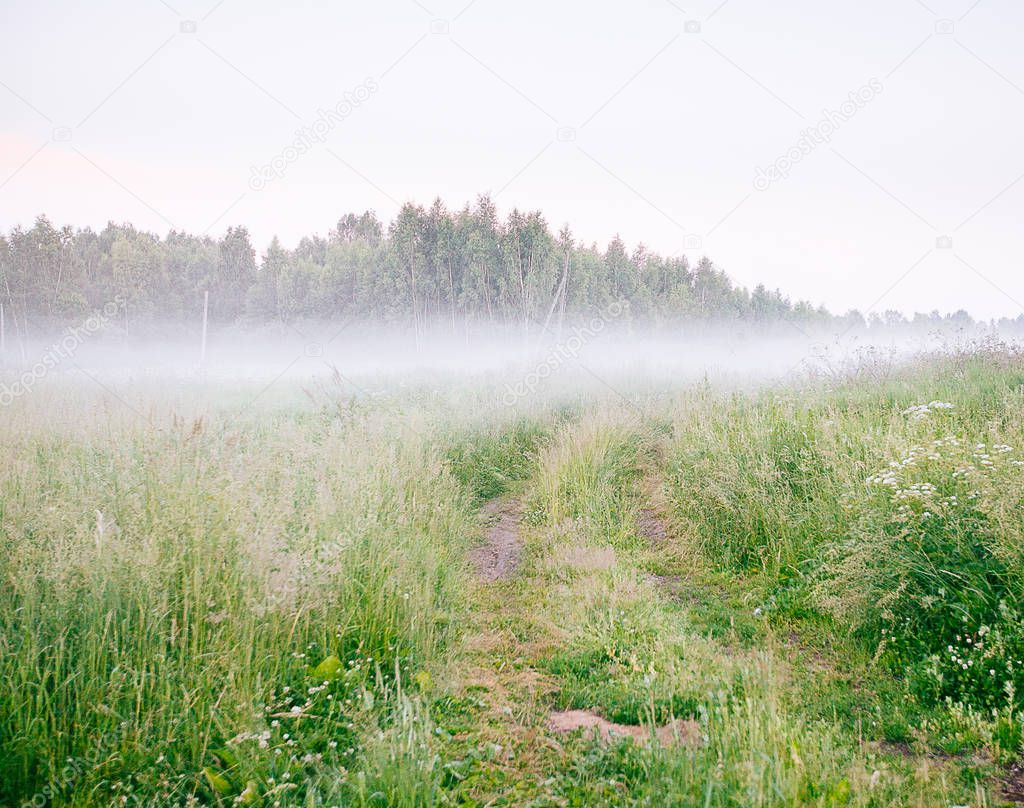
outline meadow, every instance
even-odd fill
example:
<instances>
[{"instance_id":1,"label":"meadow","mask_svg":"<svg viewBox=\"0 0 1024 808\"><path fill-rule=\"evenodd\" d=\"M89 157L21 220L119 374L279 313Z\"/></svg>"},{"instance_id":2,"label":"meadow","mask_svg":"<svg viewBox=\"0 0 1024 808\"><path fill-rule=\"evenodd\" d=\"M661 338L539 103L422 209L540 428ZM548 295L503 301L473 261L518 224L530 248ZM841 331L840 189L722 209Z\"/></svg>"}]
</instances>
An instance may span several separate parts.
<instances>
[{"instance_id":1,"label":"meadow","mask_svg":"<svg viewBox=\"0 0 1024 808\"><path fill-rule=\"evenodd\" d=\"M50 380L4 408L0 433L0 806L145 806L1000 806L1024 799L1020 761L1024 720L1024 355L1013 346L992 342L892 362L866 360L839 373L760 384L603 385L564 372L511 407L498 380L411 383L368 396L338 384L266 394L221 382L172 389L151 381L105 388ZM610 731L571 730L564 721L588 718ZM498 521L509 546L490 548ZM486 574L501 551L501 574Z\"/></svg>"}]
</instances>

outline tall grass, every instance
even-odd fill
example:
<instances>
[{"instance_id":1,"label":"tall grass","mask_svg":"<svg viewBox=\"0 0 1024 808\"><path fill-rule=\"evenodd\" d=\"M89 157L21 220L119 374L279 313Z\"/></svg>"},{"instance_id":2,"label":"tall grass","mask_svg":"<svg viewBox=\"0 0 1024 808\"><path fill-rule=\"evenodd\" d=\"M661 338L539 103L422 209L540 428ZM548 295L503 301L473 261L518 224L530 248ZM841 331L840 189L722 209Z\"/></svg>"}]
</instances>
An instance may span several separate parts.
<instances>
[{"instance_id":1,"label":"tall grass","mask_svg":"<svg viewBox=\"0 0 1024 808\"><path fill-rule=\"evenodd\" d=\"M0 804L411 806L494 803L508 784L514 804L886 805L987 804L976 771L947 782L947 770L869 746L883 735L833 704L808 705L818 681L794 662L804 622L823 628L840 661L871 660L874 684L938 711L1001 762L1020 751L1024 597L1023 363L1012 350L987 350L920 360L911 368L739 393L701 387L646 401L534 401L527 417L501 407L480 386L347 401L316 393L314 403L238 410L239 393L175 412L158 396L128 402L40 390L11 404L0 427L6 462L0 467ZM511 492L524 508L524 563L513 578L485 587L472 582L465 551L480 538L479 505ZM678 718L697 722L701 743L675 748L549 736L543 713L560 708L590 709L616 721L652 727ZM459 692L461 666L514 677L514 686ZM466 658L465 627L501 641ZM643 534L653 505L666 506L664 536ZM702 608L715 609L726 629L709 631L701 622ZM713 590L715 580L743 588L738 604ZM448 733L444 704L459 705L458 732Z\"/></svg>"},{"instance_id":2,"label":"tall grass","mask_svg":"<svg viewBox=\"0 0 1024 808\"><path fill-rule=\"evenodd\" d=\"M679 406L669 464L671 498L677 515L714 565L757 575L765 600L787 615L825 615L863 640L910 682L914 692L935 702L947 698L980 708L1017 708L1024 680L1017 667L1024 656L1018 617L1023 592L1020 563L1024 432L1020 427L1022 357L1012 349L984 346L977 352L928 357L881 381L858 379L731 397L693 396Z\"/></svg>"},{"instance_id":3,"label":"tall grass","mask_svg":"<svg viewBox=\"0 0 1024 808\"><path fill-rule=\"evenodd\" d=\"M0 486L0 802L27 800L45 791L45 801L86 805L131 795L167 804L194 796L209 800L252 790L306 805L344 787L345 773L364 754L363 741L405 709L393 682L414 689L453 638L464 603L464 550L474 531L468 497L445 469L440 450L383 416L368 415L356 424L297 416L245 422L166 419L156 425L88 409L78 414L95 425L59 435L37 410L16 412L0 426L7 451ZM230 741L254 738L246 755Z\"/></svg>"},{"instance_id":4,"label":"tall grass","mask_svg":"<svg viewBox=\"0 0 1024 808\"><path fill-rule=\"evenodd\" d=\"M639 505L633 484L640 477L642 456L651 448L649 438L633 414L618 407L603 407L580 422L562 425L540 458L537 478L529 506L531 519L554 524L574 519L590 541L624 548L638 542L635 521Z\"/></svg>"},{"instance_id":5,"label":"tall grass","mask_svg":"<svg viewBox=\"0 0 1024 808\"><path fill-rule=\"evenodd\" d=\"M539 422L523 419L507 424L498 422L480 426L469 432L460 424L453 424L451 430L455 439L446 453L446 461L454 476L473 496L478 503L500 496L531 476L534 470L536 453L549 436L548 429Z\"/></svg>"},{"instance_id":6,"label":"tall grass","mask_svg":"<svg viewBox=\"0 0 1024 808\"><path fill-rule=\"evenodd\" d=\"M534 484L535 526L528 543L531 577L523 589L524 607L544 629L543 639L531 638L542 651L537 666L550 678L555 708L596 711L608 720L652 728L680 718L697 722L699 741L674 747L628 742L602 744L584 737L572 739L563 755L552 760L550 778L538 804L760 806L879 806L948 804L963 789L944 783L942 775L881 762L854 740L854 733L835 719L818 719L801 710L788 660L768 648L741 650L702 635L661 579L643 574L646 557L671 552L672 547L652 546L639 534L638 515L647 502L640 474L659 434L622 407L606 407L576 423L563 426L542 453ZM763 445L780 447L782 434L803 446L804 437L770 430ZM686 413L705 422L716 413L690 406ZM793 456L781 448L770 457L773 464ZM672 440L687 441L687 432L677 430Z\"/></svg>"}]
</instances>

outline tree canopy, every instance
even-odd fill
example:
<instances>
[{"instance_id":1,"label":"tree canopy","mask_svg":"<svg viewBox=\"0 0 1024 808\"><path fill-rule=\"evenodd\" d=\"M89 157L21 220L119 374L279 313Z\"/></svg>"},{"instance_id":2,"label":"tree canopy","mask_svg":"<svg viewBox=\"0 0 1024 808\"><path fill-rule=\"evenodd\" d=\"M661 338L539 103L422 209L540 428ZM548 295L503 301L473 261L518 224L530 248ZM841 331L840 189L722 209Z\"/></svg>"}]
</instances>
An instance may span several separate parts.
<instances>
[{"instance_id":1,"label":"tree canopy","mask_svg":"<svg viewBox=\"0 0 1024 808\"><path fill-rule=\"evenodd\" d=\"M0 236L0 298L11 317L66 322L80 317L120 295L133 321L195 319L206 291L210 296L210 316L216 321L290 321L305 318L353 317L414 325L467 319L512 324L591 316L616 301L623 302L628 321L661 324L697 321L788 322L800 328L822 324L864 324L858 312L838 316L805 301L795 301L761 284L751 291L736 284L706 256L692 265L686 256L661 256L640 245L631 251L617 235L604 249L577 242L567 227L555 234L541 213L512 210L502 221L491 198L483 196L453 212L438 199L428 207L407 203L387 227L372 212L344 214L326 237L307 236L289 251L275 237L259 260L246 227L232 227L219 239L172 230L163 238L128 225L110 223L102 230L57 228L43 215L28 229L17 227ZM889 312L871 317L882 324L902 316Z\"/></svg>"}]
</instances>

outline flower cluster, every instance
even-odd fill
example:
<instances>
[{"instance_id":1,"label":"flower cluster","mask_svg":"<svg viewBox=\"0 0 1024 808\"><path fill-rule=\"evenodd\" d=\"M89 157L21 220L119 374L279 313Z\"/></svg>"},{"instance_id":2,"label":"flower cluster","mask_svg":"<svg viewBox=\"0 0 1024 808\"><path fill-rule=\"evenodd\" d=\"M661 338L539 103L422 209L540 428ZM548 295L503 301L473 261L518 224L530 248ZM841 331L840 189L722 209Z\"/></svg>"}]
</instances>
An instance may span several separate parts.
<instances>
[{"instance_id":1,"label":"flower cluster","mask_svg":"<svg viewBox=\"0 0 1024 808\"><path fill-rule=\"evenodd\" d=\"M1019 616L1003 603L999 604L998 622L994 628L982 623L974 632L957 633L944 650L930 655L924 663L915 669L911 685L920 693L939 697L954 693L962 697L969 693L972 705L988 709L999 709L1008 703L1012 705L1024 672L1024 658Z\"/></svg>"},{"instance_id":2,"label":"flower cluster","mask_svg":"<svg viewBox=\"0 0 1024 808\"><path fill-rule=\"evenodd\" d=\"M868 477L866 481L868 486L887 490L892 504L897 506L893 517L904 520L913 514L926 518L933 517L945 510L956 509L964 502L973 505L980 495L983 476L995 470L1003 458L1011 466L1024 467L1024 460L1007 458L1015 449L1005 444L975 444L968 455L965 442L953 436L933 440L929 445L912 447L898 460L891 461L888 468Z\"/></svg>"},{"instance_id":3,"label":"flower cluster","mask_svg":"<svg viewBox=\"0 0 1024 808\"><path fill-rule=\"evenodd\" d=\"M984 443L947 436L911 448L867 480L868 500L855 501L864 535L875 538L875 555L866 562L876 589L875 625L881 644L879 653L905 671L917 692L934 700L951 699L984 708L1002 706L1019 691L1024 653L1024 630L1017 629L1013 609L1005 604L1017 602L1008 588L1008 546L1014 543L1005 531L1006 520L997 513L1020 487L1019 466L1013 447L1004 443Z\"/></svg>"},{"instance_id":4,"label":"flower cluster","mask_svg":"<svg viewBox=\"0 0 1024 808\"><path fill-rule=\"evenodd\" d=\"M951 403L934 400L925 404L913 405L902 412L903 414L909 416L911 420L924 420L934 413L945 410L952 410L954 405Z\"/></svg>"},{"instance_id":5,"label":"flower cluster","mask_svg":"<svg viewBox=\"0 0 1024 808\"><path fill-rule=\"evenodd\" d=\"M289 666L283 680L290 683L278 685L252 720L251 727L227 739L223 750L214 752L215 760L208 776L217 797L233 796L235 804L248 804L259 796L266 805L274 805L274 796L284 791L305 788L302 784L315 781L325 767L342 774L343 783L362 751L368 727L378 728L379 711L396 699L399 691L420 680L414 675L411 659L402 655L394 645L387 646L387 660L379 659L360 648L352 649L341 657L313 642L302 651L289 654Z\"/></svg>"}]
</instances>

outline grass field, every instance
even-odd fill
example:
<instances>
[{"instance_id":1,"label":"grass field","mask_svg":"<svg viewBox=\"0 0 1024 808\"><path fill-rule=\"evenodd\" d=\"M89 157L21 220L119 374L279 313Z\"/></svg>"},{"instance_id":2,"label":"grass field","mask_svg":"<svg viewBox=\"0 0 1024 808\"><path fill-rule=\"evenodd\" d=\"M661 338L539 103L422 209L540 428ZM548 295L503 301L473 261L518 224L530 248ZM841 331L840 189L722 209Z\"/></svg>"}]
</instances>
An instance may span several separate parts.
<instances>
[{"instance_id":1,"label":"grass field","mask_svg":"<svg viewBox=\"0 0 1024 808\"><path fill-rule=\"evenodd\" d=\"M0 805L506 806L997 806L1024 799L1024 778L1017 769L1024 725L1024 356L1008 346L990 344L884 368L868 365L846 376L740 389L704 384L676 388L540 392L510 409L497 384L413 385L372 398L326 389L247 403L246 390L210 387L175 396L151 384L121 385L116 399L99 388L49 384L5 408L0 429ZM490 580L478 567L494 527L483 515L500 498L516 543L512 571ZM568 710L641 730L607 737L552 722Z\"/></svg>"}]
</instances>

